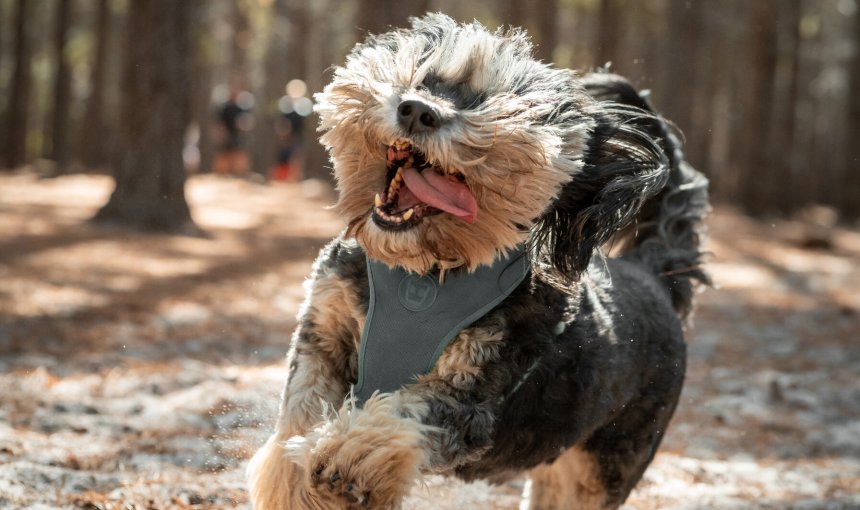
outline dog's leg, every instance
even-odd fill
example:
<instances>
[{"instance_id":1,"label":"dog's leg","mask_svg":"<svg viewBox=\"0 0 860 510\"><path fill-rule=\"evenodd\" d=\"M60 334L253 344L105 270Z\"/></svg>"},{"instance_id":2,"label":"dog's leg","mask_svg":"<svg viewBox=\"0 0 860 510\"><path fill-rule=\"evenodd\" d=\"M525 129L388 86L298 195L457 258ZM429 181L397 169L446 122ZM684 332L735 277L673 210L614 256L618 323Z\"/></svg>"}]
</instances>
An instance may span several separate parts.
<instances>
[{"instance_id":1,"label":"dog's leg","mask_svg":"<svg viewBox=\"0 0 860 510\"><path fill-rule=\"evenodd\" d=\"M252 459L248 468L249 491L253 506L256 510L294 510L339 508L314 499L316 495L308 491L308 475L289 454L286 445L290 438L301 437L322 422L325 405L338 406L344 401L348 389L349 367L354 365L355 347L363 319L353 289L347 281L325 265L325 259L317 262L317 272L309 288L309 295L304 306L299 328L294 335L288 359L289 376L282 398L276 431Z\"/></svg>"},{"instance_id":2,"label":"dog's leg","mask_svg":"<svg viewBox=\"0 0 860 510\"><path fill-rule=\"evenodd\" d=\"M276 431L250 461L247 473L251 500L254 508L258 510L296 510L328 508L314 501L312 495L307 492L304 482L308 475L289 457L285 448L286 442L292 437L304 434L323 418L322 402L341 402L345 390L326 386L338 380L317 357L299 356L297 363L292 363L290 379L285 390Z\"/></svg>"},{"instance_id":3,"label":"dog's leg","mask_svg":"<svg viewBox=\"0 0 860 510\"><path fill-rule=\"evenodd\" d=\"M622 505L652 460L666 430L680 394L684 371L684 362L682 358L677 361L678 370L658 370L650 377L649 398L637 398L609 423L598 429L580 446L567 449L552 465L535 467L531 472L531 488L528 500L530 510L539 510L560 508L583 509L616 509Z\"/></svg>"},{"instance_id":4,"label":"dog's leg","mask_svg":"<svg viewBox=\"0 0 860 510\"><path fill-rule=\"evenodd\" d=\"M499 319L481 329L464 331L448 346L431 373L419 377L416 382L388 396L371 398L361 409L344 408L331 420L307 435L307 442L294 444L297 449L304 448L304 466L312 474L311 483L313 490L341 503L339 508L396 508L423 471L453 474L457 467L478 458L491 447L493 423L498 404L495 392L478 391L478 374L483 363L499 358L498 346L503 336L504 323Z\"/></svg>"},{"instance_id":5,"label":"dog's leg","mask_svg":"<svg viewBox=\"0 0 860 510\"><path fill-rule=\"evenodd\" d=\"M309 475L306 481L309 490L317 499L340 509L385 509L396 508L420 475L420 469L425 462L424 433L427 429L414 414L423 410L405 404L399 392L392 395L373 396L359 410L349 402L323 424L302 438L297 438L287 443L293 457L302 457L302 464Z\"/></svg>"},{"instance_id":6,"label":"dog's leg","mask_svg":"<svg viewBox=\"0 0 860 510\"><path fill-rule=\"evenodd\" d=\"M302 504L300 501L309 499L302 489L302 480L303 474L294 463L287 458L283 446L285 439L283 435L276 433L269 437L266 443L254 456L248 466L247 476L249 487L249 493L253 508L261 510L315 508L309 504Z\"/></svg>"},{"instance_id":7,"label":"dog's leg","mask_svg":"<svg viewBox=\"0 0 860 510\"><path fill-rule=\"evenodd\" d=\"M423 472L454 473L456 468L465 462L476 459L490 448L493 418L490 404L465 391L459 391L437 381L418 382L392 394L372 397L359 409L346 405L334 416L303 438L293 441L287 446L302 454L304 470L310 473L309 490L318 494L319 501L332 501L336 507L350 510L399 508L400 503Z\"/></svg>"},{"instance_id":8,"label":"dog's leg","mask_svg":"<svg viewBox=\"0 0 860 510\"><path fill-rule=\"evenodd\" d=\"M525 496L528 510L553 510L560 509L583 510L599 510L615 507L606 505L606 493L599 479L597 466L592 455L578 448L572 448L567 450L550 465L541 465L531 470Z\"/></svg>"}]
</instances>

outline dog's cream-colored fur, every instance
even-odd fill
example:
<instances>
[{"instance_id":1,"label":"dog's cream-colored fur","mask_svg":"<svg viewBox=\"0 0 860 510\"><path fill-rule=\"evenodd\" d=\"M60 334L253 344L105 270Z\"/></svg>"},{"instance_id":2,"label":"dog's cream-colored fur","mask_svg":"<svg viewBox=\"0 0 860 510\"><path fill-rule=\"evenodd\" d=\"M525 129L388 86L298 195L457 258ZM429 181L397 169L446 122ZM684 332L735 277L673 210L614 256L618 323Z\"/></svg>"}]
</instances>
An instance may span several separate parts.
<instances>
[{"instance_id":1,"label":"dog's cream-colored fur","mask_svg":"<svg viewBox=\"0 0 860 510\"><path fill-rule=\"evenodd\" d=\"M655 246L653 267L642 263L634 280L642 286L623 301L650 298L647 313L662 313L665 342L654 341L648 356L669 361L654 396L654 367L640 368L639 342L618 350L616 329L638 336L637 321L612 308L619 295L611 290L613 275L590 273L578 282L555 280L552 268L577 279L569 254L581 250L584 273L593 251L619 229L628 226L641 203L663 189L669 159L639 124L658 124L666 138L665 125L644 110L617 106L601 110L573 73L533 60L527 36L519 30L490 32L477 23L460 25L441 14L413 20L413 28L395 31L357 46L323 92L316 95L323 144L329 149L339 192L336 208L349 226L324 250L314 266L288 356L288 379L275 432L248 465L251 502L256 510L396 510L423 473L454 475L467 479L500 477L532 467L528 506L531 510L618 508L644 471L673 412L683 379L682 335L670 299L658 281L672 236L642 235ZM368 306L366 257L421 274L459 269L468 272L525 243L533 266L522 292L460 332L431 369L392 394L375 395L358 407L350 394L349 382L357 380L360 341ZM463 179L456 186L474 196L478 212L473 223L438 210L398 229L373 221L374 199L394 178L387 151L404 138L431 165L417 169ZM587 435L607 428L635 395L647 395L646 422L631 422L641 433L632 449L607 432L593 451ZM676 171L677 189L703 202L676 209L685 219L678 228L692 247L680 263L696 262L698 242L693 224L702 217L705 179L690 187ZM398 105L419 100L440 117L431 134L398 126ZM675 216L655 220L663 235ZM624 468L606 474L607 459ZM585 312L577 306L582 298L589 302ZM691 306L689 296L677 306Z\"/></svg>"},{"instance_id":2,"label":"dog's cream-colored fur","mask_svg":"<svg viewBox=\"0 0 860 510\"><path fill-rule=\"evenodd\" d=\"M453 32L429 55L423 54L426 41L403 32L396 51L379 50L369 45L353 53L346 66L337 68L334 79L317 98L324 145L330 150L339 189L338 212L350 222L349 229L370 257L417 272L464 266L471 270L493 259L528 238L527 226L540 216L564 183L580 168L589 124L583 123L564 134L539 122L562 98L493 93L511 88L510 66L543 64L522 57L531 48L522 32L511 32L502 38L474 24ZM419 405L398 405L385 395L357 410L344 403L336 413L325 414L324 406L341 406L347 391L328 375L334 370L355 370L337 365L345 350L357 348L363 321L353 289L335 276L317 275L300 316L312 324L319 338L319 351L312 356L291 349L289 363L291 371L283 399L278 429L248 465L251 496L255 509L339 509L347 492L357 508L363 508L365 487L374 487L370 508L394 508L418 478L419 470L439 471L425 451ZM443 214L413 229L392 236L368 220L368 211L384 182L387 146L400 133L395 122L397 103L411 97L432 101L446 119L446 136L423 140L422 149L429 162L462 172L476 197L479 212L473 225ZM478 367L496 355L500 332L466 330L445 349L434 370L419 380L430 389L435 383L468 386L477 375ZM449 81L468 74L470 86L486 91L491 98L475 110L457 111L453 104L429 96L418 87L430 71ZM340 480L355 480L350 492ZM342 478L328 482L336 470ZM354 345L341 345L348 338ZM318 465L326 466L317 474Z\"/></svg>"},{"instance_id":3,"label":"dog's cream-colored fur","mask_svg":"<svg viewBox=\"0 0 860 510\"><path fill-rule=\"evenodd\" d=\"M376 397L370 399L360 408L347 405L331 415L324 423L306 435L288 440L285 446L290 458L311 474L306 481L318 497L334 508L346 501L350 502L349 508L365 508L371 504L380 509L396 507L419 477L425 460L425 450L423 446L425 427L418 420L401 415L398 396Z\"/></svg>"},{"instance_id":4,"label":"dog's cream-colored fur","mask_svg":"<svg viewBox=\"0 0 860 510\"><path fill-rule=\"evenodd\" d=\"M569 448L553 464L538 466L529 473L529 482L523 507L529 510L540 510L581 509L586 510L603 508L606 494L596 476L597 471L594 460L591 455L578 448Z\"/></svg>"},{"instance_id":5,"label":"dog's cream-colored fur","mask_svg":"<svg viewBox=\"0 0 860 510\"><path fill-rule=\"evenodd\" d=\"M531 48L522 32L513 32L502 38L476 25L465 25L441 41L429 55L425 53L427 40L404 31L394 51L369 45L351 54L345 67L336 68L333 81L316 97L324 135L320 139L330 151L339 189L338 213L350 221L351 230L371 257L423 274L436 265L451 267L466 265L470 270L493 261L495 257L528 238L528 227L544 210L561 187L580 167L589 123L583 122L563 133L551 126L541 127L541 119L566 97L553 97L550 89L545 96L522 96L498 91L510 90L517 74L509 72L518 66L543 66L522 56ZM396 123L398 103L412 97L433 103L445 121L445 136L422 138L421 148L428 162L463 173L477 200L479 213L473 225L444 214L398 235L391 235L367 220L376 193L383 189L389 143L401 135ZM482 87L489 98L477 108L458 111L450 102L422 91L420 84L431 71L444 80L457 80L459 75L468 76L470 85Z\"/></svg>"}]
</instances>

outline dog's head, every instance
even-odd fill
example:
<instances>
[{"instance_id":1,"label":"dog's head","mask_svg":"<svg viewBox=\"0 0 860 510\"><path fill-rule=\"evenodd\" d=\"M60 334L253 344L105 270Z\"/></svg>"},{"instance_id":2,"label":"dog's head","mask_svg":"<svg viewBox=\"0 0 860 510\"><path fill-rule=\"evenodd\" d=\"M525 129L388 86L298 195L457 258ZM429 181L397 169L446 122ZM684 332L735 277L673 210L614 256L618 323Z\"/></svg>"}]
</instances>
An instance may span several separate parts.
<instances>
[{"instance_id":1,"label":"dog's head","mask_svg":"<svg viewBox=\"0 0 860 510\"><path fill-rule=\"evenodd\" d=\"M473 269L520 243L530 240L539 254L561 273L572 277L586 267L592 251L630 221L652 183L664 159L659 148L629 120L645 112L618 107L611 111L590 95L575 74L534 61L527 36L520 30L489 32L477 23L462 25L439 13L412 20L412 28L370 37L351 52L345 66L336 69L333 81L316 98L324 145L329 149L340 193L337 209L349 222L349 233L356 237L370 257L417 272L461 266Z\"/></svg>"}]
</instances>

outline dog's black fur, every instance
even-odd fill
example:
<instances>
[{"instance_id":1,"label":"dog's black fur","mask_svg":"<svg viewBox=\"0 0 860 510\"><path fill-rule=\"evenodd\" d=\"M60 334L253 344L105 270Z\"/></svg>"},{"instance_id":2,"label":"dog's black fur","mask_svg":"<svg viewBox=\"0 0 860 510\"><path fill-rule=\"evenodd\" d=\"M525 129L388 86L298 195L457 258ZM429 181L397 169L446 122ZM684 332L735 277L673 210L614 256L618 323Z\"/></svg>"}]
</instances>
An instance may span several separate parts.
<instances>
[{"instance_id":1,"label":"dog's black fur","mask_svg":"<svg viewBox=\"0 0 860 510\"><path fill-rule=\"evenodd\" d=\"M625 79L602 71L574 80L552 70L552 80L570 80L569 100L560 104L541 121L550 124L575 117L591 121L582 167L564 185L547 210L533 223L527 243L534 263L530 274L504 302L469 327L471 331L500 332L499 351L480 363L478 376L466 386L432 373L401 389L424 403L427 409L418 420L429 427L424 447L430 451L425 470L458 476L466 480L497 479L553 461L570 448L577 447L594 461L603 507L615 508L624 501L655 454L677 404L685 373L685 346L681 322L690 314L695 284L709 281L701 268L698 228L707 210L707 180L684 162L678 136ZM330 340L320 341L314 317L305 315L293 341L291 379L303 357L321 359L332 367L333 386L345 389L356 382L358 324L335 342L347 350L333 355ZM358 316L368 313L367 251L357 241L340 237L326 247L315 265L313 281L335 277L355 296ZM331 470L340 480L344 467L330 467L325 458L314 465L312 484L322 494L336 485L319 481ZM428 41L449 22L428 17L414 29L427 31ZM598 251L610 241L624 246L619 257L607 258ZM430 93L463 94L431 81ZM370 38L366 46L398 44L390 37ZM473 90L464 107L482 100ZM331 395L333 406L347 395ZM291 398L288 382L284 407ZM372 502L374 487L367 491Z\"/></svg>"}]
</instances>

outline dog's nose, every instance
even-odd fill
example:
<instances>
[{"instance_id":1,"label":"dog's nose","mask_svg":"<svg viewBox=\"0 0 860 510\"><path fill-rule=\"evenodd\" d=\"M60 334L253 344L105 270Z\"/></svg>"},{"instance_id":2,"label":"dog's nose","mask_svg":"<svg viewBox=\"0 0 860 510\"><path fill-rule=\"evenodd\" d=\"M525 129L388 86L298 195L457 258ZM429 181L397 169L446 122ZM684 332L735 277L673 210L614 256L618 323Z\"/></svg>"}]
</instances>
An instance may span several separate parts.
<instances>
[{"instance_id":1,"label":"dog's nose","mask_svg":"<svg viewBox=\"0 0 860 510\"><path fill-rule=\"evenodd\" d=\"M410 133L418 133L431 131L437 129L441 124L442 119L437 111L430 105L419 100L407 100L400 103L397 110L399 124Z\"/></svg>"}]
</instances>

